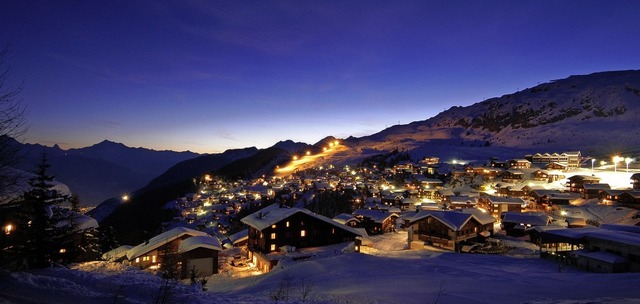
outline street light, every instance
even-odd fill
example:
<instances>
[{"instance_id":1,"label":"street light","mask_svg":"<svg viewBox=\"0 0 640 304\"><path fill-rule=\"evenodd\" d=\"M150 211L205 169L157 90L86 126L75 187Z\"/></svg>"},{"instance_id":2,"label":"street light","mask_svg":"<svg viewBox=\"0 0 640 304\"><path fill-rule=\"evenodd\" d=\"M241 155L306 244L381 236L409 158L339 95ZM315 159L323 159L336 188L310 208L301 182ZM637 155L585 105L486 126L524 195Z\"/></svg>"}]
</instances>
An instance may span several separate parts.
<instances>
[{"instance_id":1,"label":"street light","mask_svg":"<svg viewBox=\"0 0 640 304\"><path fill-rule=\"evenodd\" d=\"M597 159L593 158L591 160L592 166L591 170L592 172L592 176L594 176L594 164L596 160Z\"/></svg>"},{"instance_id":2,"label":"street light","mask_svg":"<svg viewBox=\"0 0 640 304\"><path fill-rule=\"evenodd\" d=\"M624 159L624 160L626 164L626 171L628 174L629 170L629 163L633 162L634 160L635 162L635 159L627 157L627 158Z\"/></svg>"},{"instance_id":3,"label":"street light","mask_svg":"<svg viewBox=\"0 0 640 304\"><path fill-rule=\"evenodd\" d=\"M621 157L616 155L616 156L613 157L612 160L614 163L614 171L617 172L617 163L624 160L625 159Z\"/></svg>"}]
</instances>

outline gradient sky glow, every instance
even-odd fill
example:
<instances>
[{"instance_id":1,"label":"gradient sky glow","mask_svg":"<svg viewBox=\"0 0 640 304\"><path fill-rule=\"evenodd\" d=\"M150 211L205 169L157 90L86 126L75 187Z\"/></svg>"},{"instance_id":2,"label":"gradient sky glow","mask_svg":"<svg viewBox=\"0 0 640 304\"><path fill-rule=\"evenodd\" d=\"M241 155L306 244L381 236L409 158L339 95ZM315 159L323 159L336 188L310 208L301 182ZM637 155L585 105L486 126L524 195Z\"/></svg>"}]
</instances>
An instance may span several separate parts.
<instances>
[{"instance_id":1,"label":"gradient sky glow","mask_svg":"<svg viewBox=\"0 0 640 304\"><path fill-rule=\"evenodd\" d=\"M24 140L66 148L87 146L107 139L131 146L212 153L250 146L265 148L285 139L313 143L329 135L340 137L369 135L395 124L427 119L454 105L463 106L575 74L640 68L640 1L269 1L1 1L0 6L0 46L8 45L12 81L25 81L21 99L27 107L30 129Z\"/></svg>"}]
</instances>

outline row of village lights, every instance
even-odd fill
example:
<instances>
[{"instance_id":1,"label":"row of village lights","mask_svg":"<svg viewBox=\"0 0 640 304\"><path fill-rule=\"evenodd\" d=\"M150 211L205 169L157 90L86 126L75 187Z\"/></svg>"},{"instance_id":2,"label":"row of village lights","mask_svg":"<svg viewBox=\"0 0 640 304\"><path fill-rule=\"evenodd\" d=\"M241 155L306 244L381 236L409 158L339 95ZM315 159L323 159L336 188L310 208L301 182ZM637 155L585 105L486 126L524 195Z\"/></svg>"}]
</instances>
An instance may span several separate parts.
<instances>
[{"instance_id":1,"label":"row of village lights","mask_svg":"<svg viewBox=\"0 0 640 304\"><path fill-rule=\"evenodd\" d=\"M323 151L326 152L330 149L334 147L339 145L339 141L337 140L334 141L329 143L329 147L323 147ZM296 155L294 155L293 158L294 161L298 160L300 158ZM305 155L310 157L311 153L310 151L306 151Z\"/></svg>"},{"instance_id":2,"label":"row of village lights","mask_svg":"<svg viewBox=\"0 0 640 304\"><path fill-rule=\"evenodd\" d=\"M623 161L626 163L626 171L628 174L629 170L629 165L630 163L635 161L635 158L626 157L626 158L617 155L612 157L612 160L614 164L614 171L617 172L617 163ZM596 160L597 159L593 158L591 159L592 167L592 176L594 172L594 164ZM601 165L605 165L607 161L601 161Z\"/></svg>"}]
</instances>

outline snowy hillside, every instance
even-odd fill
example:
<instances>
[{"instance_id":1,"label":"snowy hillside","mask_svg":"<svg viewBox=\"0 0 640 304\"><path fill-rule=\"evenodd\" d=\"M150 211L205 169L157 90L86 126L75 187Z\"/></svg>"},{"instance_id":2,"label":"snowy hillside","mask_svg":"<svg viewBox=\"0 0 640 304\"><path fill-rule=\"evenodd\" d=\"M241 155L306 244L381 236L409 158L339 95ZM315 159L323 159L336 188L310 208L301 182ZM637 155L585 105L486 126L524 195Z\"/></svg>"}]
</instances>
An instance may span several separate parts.
<instances>
[{"instance_id":1,"label":"snowy hillside","mask_svg":"<svg viewBox=\"0 0 640 304\"><path fill-rule=\"evenodd\" d=\"M640 71L617 71L570 77L565 79L553 81L498 98L494 98L466 107L454 107L430 119L391 127L376 134L361 138L352 138L348 140L351 146L362 151L366 149L388 150L396 148L419 151L436 150L431 153L438 155L443 146L450 147L447 151L465 150L469 148L492 150L502 148L515 148L533 151L549 151L580 150L587 153L607 153L636 148L635 143L640 134L640 122L637 118L640 113Z\"/></svg>"},{"instance_id":2,"label":"snowy hillside","mask_svg":"<svg viewBox=\"0 0 640 304\"><path fill-rule=\"evenodd\" d=\"M407 232L380 236L373 239L375 249L368 254L350 253L315 257L307 261L293 262L266 274L253 271L248 267L224 266L222 272L209 278L206 292L201 291L197 286L179 285L172 289L171 303L279 303L273 299L280 291L280 303L515 303L557 304L606 303L639 303L639 293L632 286L640 284L640 277L635 273L596 274L569 267L560 268L556 262L547 259L415 250L403 250ZM0 275L0 303L153 303L163 283L160 278L132 267L104 262L90 262L66 268L54 268ZM519 252L530 250L525 243Z\"/></svg>"}]
</instances>

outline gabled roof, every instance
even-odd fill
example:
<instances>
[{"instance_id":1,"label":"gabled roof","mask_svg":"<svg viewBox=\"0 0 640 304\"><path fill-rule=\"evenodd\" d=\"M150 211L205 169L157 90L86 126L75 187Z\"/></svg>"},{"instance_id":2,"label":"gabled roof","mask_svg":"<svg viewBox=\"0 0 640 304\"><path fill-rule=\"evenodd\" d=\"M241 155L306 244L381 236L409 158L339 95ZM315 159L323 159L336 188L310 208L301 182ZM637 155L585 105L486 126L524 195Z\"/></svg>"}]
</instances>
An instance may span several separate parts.
<instances>
[{"instance_id":1,"label":"gabled roof","mask_svg":"<svg viewBox=\"0 0 640 304\"><path fill-rule=\"evenodd\" d=\"M584 184L583 187L586 190L606 190L610 189L610 188L609 184L603 183L595 183L593 184Z\"/></svg>"},{"instance_id":2,"label":"gabled roof","mask_svg":"<svg viewBox=\"0 0 640 304\"><path fill-rule=\"evenodd\" d=\"M245 230L240 231L229 236L228 238L231 243L235 245L237 243L248 239L248 229L243 229Z\"/></svg>"},{"instance_id":3,"label":"gabled roof","mask_svg":"<svg viewBox=\"0 0 640 304\"><path fill-rule=\"evenodd\" d=\"M118 260L124 257L126 257L127 252L133 247L129 245L122 245L105 253L102 255L102 259L109 261L113 261Z\"/></svg>"},{"instance_id":4,"label":"gabled roof","mask_svg":"<svg viewBox=\"0 0 640 304\"><path fill-rule=\"evenodd\" d=\"M191 236L208 236L208 234L204 232L183 227L178 227L162 233L152 238L147 242L145 242L134 247L127 252L127 258L130 260L139 257L164 245L174 240L186 235Z\"/></svg>"},{"instance_id":5,"label":"gabled roof","mask_svg":"<svg viewBox=\"0 0 640 304\"><path fill-rule=\"evenodd\" d=\"M197 248L203 248L210 249L218 251L222 251L222 248L220 242L217 237L208 236L202 235L204 236L194 236L186 239L181 242L179 246L178 251L180 253L188 252Z\"/></svg>"},{"instance_id":6,"label":"gabled roof","mask_svg":"<svg viewBox=\"0 0 640 304\"><path fill-rule=\"evenodd\" d=\"M454 231L460 231L469 220L474 219L482 224L488 224L488 219L480 218L475 214L468 213L456 211L442 211L422 210L416 214L410 222L412 224L421 220L431 217L439 221ZM495 222L495 219L492 218L490 223Z\"/></svg>"},{"instance_id":7,"label":"gabled roof","mask_svg":"<svg viewBox=\"0 0 640 304\"><path fill-rule=\"evenodd\" d=\"M361 216L365 218L368 218L378 223L382 223L386 220L391 217L397 217L399 216L395 213L391 213L386 211L381 210L369 209L358 209L353 212L354 215Z\"/></svg>"},{"instance_id":8,"label":"gabled roof","mask_svg":"<svg viewBox=\"0 0 640 304\"><path fill-rule=\"evenodd\" d=\"M351 221L360 222L360 220L359 220L352 215L350 214L345 213L341 213L333 218L333 220L341 224L345 224Z\"/></svg>"},{"instance_id":9,"label":"gabled roof","mask_svg":"<svg viewBox=\"0 0 640 304\"><path fill-rule=\"evenodd\" d=\"M522 205L526 203L520 198L502 197L492 196L487 199L493 204L520 204Z\"/></svg>"},{"instance_id":10,"label":"gabled roof","mask_svg":"<svg viewBox=\"0 0 640 304\"><path fill-rule=\"evenodd\" d=\"M367 236L362 234L360 231L353 228L339 223L329 218L314 213L306 209L293 207L293 208L284 207L280 208L278 204L273 204L268 206L241 219L242 222L258 230L263 230L272 225L292 216L297 213L303 213L309 216L325 222L336 227L347 231L359 236Z\"/></svg>"},{"instance_id":11,"label":"gabled roof","mask_svg":"<svg viewBox=\"0 0 640 304\"><path fill-rule=\"evenodd\" d=\"M551 221L551 217L543 213L523 213L511 212L502 213L504 216L502 220L503 223L517 223L528 224L532 226L543 226L548 225Z\"/></svg>"}]
</instances>

